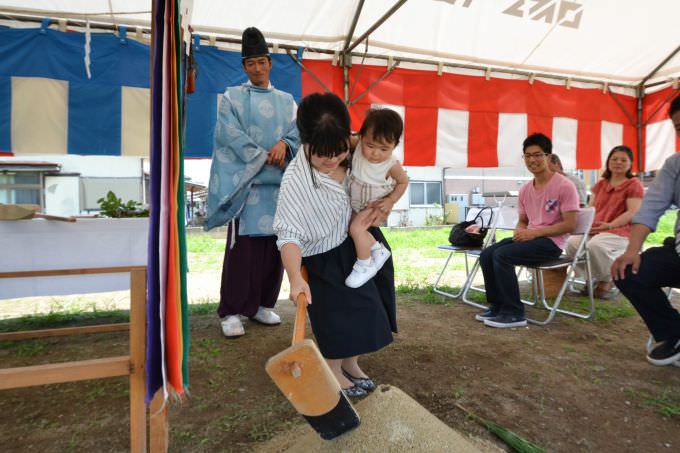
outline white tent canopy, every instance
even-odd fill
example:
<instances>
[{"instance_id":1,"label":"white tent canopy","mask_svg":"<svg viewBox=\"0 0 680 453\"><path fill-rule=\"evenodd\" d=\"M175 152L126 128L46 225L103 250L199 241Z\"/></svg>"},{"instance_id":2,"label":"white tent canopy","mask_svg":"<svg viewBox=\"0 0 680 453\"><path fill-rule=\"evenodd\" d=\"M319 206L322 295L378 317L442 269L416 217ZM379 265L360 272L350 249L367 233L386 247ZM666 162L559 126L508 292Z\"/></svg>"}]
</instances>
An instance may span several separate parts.
<instances>
[{"instance_id":1,"label":"white tent canopy","mask_svg":"<svg viewBox=\"0 0 680 453\"><path fill-rule=\"evenodd\" d=\"M195 0L182 3L193 5L190 23L197 32L239 39L242 29L255 24L271 41L327 51L342 51L358 10L358 19L349 43L353 43L392 9L394 13L370 33L368 53L374 55L408 58L513 70L526 73L553 74L572 78L623 84L631 86L639 84L675 51L680 43L676 23L680 13L680 2L673 0L472 0L301 0L290 1L269 0ZM150 0L0 0L0 13L78 19L119 25L150 26ZM680 55L674 55L649 81L663 82L680 75ZM364 52L363 42L353 51Z\"/></svg>"}]
</instances>

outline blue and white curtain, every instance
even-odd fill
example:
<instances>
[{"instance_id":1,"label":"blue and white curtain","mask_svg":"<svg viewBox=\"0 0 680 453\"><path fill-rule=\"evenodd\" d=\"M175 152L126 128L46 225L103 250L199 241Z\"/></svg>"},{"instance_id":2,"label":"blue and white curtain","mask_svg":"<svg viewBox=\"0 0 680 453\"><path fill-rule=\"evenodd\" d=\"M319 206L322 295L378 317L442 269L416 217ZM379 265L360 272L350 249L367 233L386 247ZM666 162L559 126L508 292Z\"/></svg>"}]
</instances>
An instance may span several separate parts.
<instances>
[{"instance_id":1,"label":"blue and white curtain","mask_svg":"<svg viewBox=\"0 0 680 453\"><path fill-rule=\"evenodd\" d=\"M91 33L90 68L91 78L87 77L85 62L85 33L63 32L44 27L30 29L0 29L0 153L34 154L124 155L146 156L149 149L149 91L150 67L149 46L130 38L122 26L118 36L111 33ZM220 50L214 46L194 46L198 74L195 93L187 96L186 114L185 157L211 157L214 127L219 97L226 87L246 82L239 53ZM292 94L298 101L301 95L301 69L286 55L273 55L274 65L271 76L273 85Z\"/></svg>"}]
</instances>

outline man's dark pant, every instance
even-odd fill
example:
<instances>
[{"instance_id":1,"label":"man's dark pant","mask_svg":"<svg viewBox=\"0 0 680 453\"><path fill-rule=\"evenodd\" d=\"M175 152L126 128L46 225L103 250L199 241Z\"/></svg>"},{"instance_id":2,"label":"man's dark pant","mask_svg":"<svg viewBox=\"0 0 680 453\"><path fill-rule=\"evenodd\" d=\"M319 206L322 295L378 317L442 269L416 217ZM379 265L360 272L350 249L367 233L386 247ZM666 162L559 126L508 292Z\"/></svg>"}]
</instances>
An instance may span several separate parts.
<instances>
[{"instance_id":1,"label":"man's dark pant","mask_svg":"<svg viewBox=\"0 0 680 453\"><path fill-rule=\"evenodd\" d=\"M667 246L650 248L641 254L641 263L637 274L633 274L630 266L626 270L625 278L621 280L615 280L615 284L633 305L643 319L656 341L662 341L680 338L680 313L672 307L662 287L680 287L680 257L671 244Z\"/></svg>"},{"instance_id":2,"label":"man's dark pant","mask_svg":"<svg viewBox=\"0 0 680 453\"><path fill-rule=\"evenodd\" d=\"M238 221L235 226L230 223L227 232L227 241L222 272L220 299L218 310L218 317L224 317L230 315L240 315L251 317L256 314L260 306L267 308L273 308L278 298L283 276L283 267L279 251L276 246L276 236L255 237L238 235L234 245L231 249L231 228L235 227L238 232Z\"/></svg>"},{"instance_id":3,"label":"man's dark pant","mask_svg":"<svg viewBox=\"0 0 680 453\"><path fill-rule=\"evenodd\" d=\"M491 306L493 310L503 314L524 316L524 307L520 299L519 287L515 270L515 265L536 265L559 257L563 251L550 239L543 237L523 242L515 242L510 238L505 239L485 249L480 255L480 263L484 278L487 301Z\"/></svg>"}]
</instances>

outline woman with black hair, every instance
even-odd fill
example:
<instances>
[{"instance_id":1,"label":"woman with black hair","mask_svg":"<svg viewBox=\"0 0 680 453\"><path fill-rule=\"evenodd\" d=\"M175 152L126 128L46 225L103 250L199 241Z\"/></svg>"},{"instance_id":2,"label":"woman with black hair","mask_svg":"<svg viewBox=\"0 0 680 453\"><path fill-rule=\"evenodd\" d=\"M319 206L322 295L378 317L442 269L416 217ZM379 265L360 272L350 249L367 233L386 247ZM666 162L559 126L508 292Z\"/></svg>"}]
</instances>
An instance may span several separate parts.
<instances>
[{"instance_id":1,"label":"woman with black hair","mask_svg":"<svg viewBox=\"0 0 680 453\"><path fill-rule=\"evenodd\" d=\"M393 262L389 259L374 278L359 288L348 288L344 282L356 260L356 250L347 232L351 215L347 170L350 147L350 117L344 102L332 93L316 94L303 98L297 112L297 123L303 148L290 163L282 181L274 223L274 230L278 238L277 242L290 283L290 299L295 300L300 293L306 294L310 320L319 348L347 396L363 396L375 388L375 383L359 368L358 359L360 355L379 350L393 341L392 332L396 332L396 317ZM377 210L366 219L366 228L381 223L387 213ZM368 230L379 241L389 247L379 228L373 226ZM301 277L301 264L308 270L308 283Z\"/></svg>"},{"instance_id":2,"label":"woman with black hair","mask_svg":"<svg viewBox=\"0 0 680 453\"><path fill-rule=\"evenodd\" d=\"M587 245L590 256L594 292L595 298L610 299L618 294L618 290L613 284L610 270L614 260L624 252L628 244L633 217L640 207L644 193L643 184L632 174L633 154L630 148L624 145L614 147L609 153L601 180L593 187L589 206L595 207L595 216L590 238ZM576 252L581 236L571 236L567 242L566 252L570 255ZM582 276L586 273L581 266L576 269L577 275Z\"/></svg>"}]
</instances>

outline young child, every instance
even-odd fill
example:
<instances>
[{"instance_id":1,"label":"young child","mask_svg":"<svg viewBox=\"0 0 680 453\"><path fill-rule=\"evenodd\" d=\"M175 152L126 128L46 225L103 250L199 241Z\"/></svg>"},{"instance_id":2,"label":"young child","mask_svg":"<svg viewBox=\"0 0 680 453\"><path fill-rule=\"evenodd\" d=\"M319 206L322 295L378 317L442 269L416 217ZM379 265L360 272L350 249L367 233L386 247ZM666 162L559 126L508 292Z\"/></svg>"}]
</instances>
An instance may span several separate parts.
<instances>
[{"instance_id":1,"label":"young child","mask_svg":"<svg viewBox=\"0 0 680 453\"><path fill-rule=\"evenodd\" d=\"M409 186L407 174L392 153L399 142L403 129L403 123L400 116L395 111L388 109L369 109L360 130L358 142L352 158L351 172L349 185L351 205L354 212L349 229L349 233L355 245L357 256L357 260L345 282L348 287L357 288L363 285L375 275L390 257L390 251L382 244L377 241L366 228L367 218L377 209L387 215Z\"/></svg>"}]
</instances>

